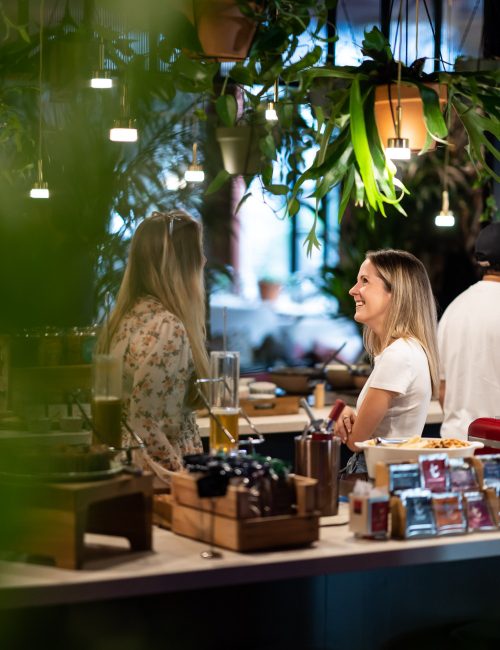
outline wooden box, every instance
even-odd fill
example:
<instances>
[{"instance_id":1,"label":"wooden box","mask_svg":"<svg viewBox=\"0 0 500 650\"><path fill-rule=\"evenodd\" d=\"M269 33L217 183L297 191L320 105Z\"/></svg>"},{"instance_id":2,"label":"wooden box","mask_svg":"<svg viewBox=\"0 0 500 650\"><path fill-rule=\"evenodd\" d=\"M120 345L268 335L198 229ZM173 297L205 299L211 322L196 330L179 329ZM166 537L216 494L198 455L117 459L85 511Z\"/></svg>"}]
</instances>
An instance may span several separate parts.
<instances>
[{"instance_id":1,"label":"wooden box","mask_svg":"<svg viewBox=\"0 0 500 650\"><path fill-rule=\"evenodd\" d=\"M198 497L197 480L201 474L184 472L177 472L172 475L172 494L174 503L202 510L213 512L218 515L239 519L248 518L256 518L251 506L251 495L245 487L229 485L225 496L212 499ZM296 501L296 514L301 515L307 515L315 511L316 507L315 487L317 483L316 479L292 474L295 485Z\"/></svg>"},{"instance_id":2,"label":"wooden box","mask_svg":"<svg viewBox=\"0 0 500 650\"><path fill-rule=\"evenodd\" d=\"M275 397L252 399L240 399L240 406L249 417L257 417L275 415L282 415L295 414L299 413L299 396L285 396L281 397Z\"/></svg>"},{"instance_id":3,"label":"wooden box","mask_svg":"<svg viewBox=\"0 0 500 650\"><path fill-rule=\"evenodd\" d=\"M252 517L249 505L249 495L247 490L241 487L229 486L227 494L223 497L200 499L197 494L196 479L198 475L180 473L173 477L172 531L178 534L236 551L248 551L304 545L312 543L319 538L319 514L315 509L315 488L316 480L298 476L293 477L296 489L297 514L265 517Z\"/></svg>"}]
</instances>

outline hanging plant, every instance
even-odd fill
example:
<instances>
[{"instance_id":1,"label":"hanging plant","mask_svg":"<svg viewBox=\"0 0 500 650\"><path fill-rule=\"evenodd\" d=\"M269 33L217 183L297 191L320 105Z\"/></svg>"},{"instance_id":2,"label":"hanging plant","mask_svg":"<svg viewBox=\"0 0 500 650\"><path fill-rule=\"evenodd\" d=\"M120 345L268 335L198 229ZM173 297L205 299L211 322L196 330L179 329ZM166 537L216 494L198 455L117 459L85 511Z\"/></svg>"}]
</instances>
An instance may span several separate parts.
<instances>
[{"instance_id":1,"label":"hanging plant","mask_svg":"<svg viewBox=\"0 0 500 650\"><path fill-rule=\"evenodd\" d=\"M316 117L315 136L319 149L312 165L305 169L292 188L288 204L290 215L295 214L298 206L297 199L303 192L306 181L315 180L315 190L310 194L317 202L338 184L342 187L339 212L339 221L349 201L353 200L356 205L366 207L372 217L376 212L386 216L391 207L405 215L401 200L408 191L395 176L396 167L385 155L375 119L374 104L376 89L383 85L396 83L398 65L392 53L389 42L375 26L371 31L365 33L362 49L363 54L369 58L359 66L325 66L309 68L299 74L301 86L311 89L311 101ZM447 109L456 111L467 134L469 155L480 177L492 177L500 181L498 176L486 160L485 151L490 152L498 161L500 153L488 136L500 137L500 71L422 73L424 59L420 59L408 66L401 66L401 84L416 88L420 96L423 117L428 136L422 154L433 141L445 143L447 129L438 94L430 84L439 84L447 89ZM315 232L316 221L307 238L308 249L319 245Z\"/></svg>"}]
</instances>

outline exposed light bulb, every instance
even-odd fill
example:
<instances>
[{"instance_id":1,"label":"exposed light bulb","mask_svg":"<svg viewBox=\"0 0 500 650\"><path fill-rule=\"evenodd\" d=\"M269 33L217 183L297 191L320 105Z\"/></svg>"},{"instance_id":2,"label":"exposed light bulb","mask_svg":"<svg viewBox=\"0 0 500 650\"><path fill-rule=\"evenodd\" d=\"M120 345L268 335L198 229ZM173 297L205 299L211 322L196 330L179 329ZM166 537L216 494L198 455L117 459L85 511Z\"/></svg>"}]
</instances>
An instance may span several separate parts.
<instances>
[{"instance_id":1,"label":"exposed light bulb","mask_svg":"<svg viewBox=\"0 0 500 650\"><path fill-rule=\"evenodd\" d=\"M134 121L130 119L126 120L119 120L115 121L114 126L110 129L109 138L111 141L118 142L133 142L137 141L138 137L138 132L134 125Z\"/></svg>"},{"instance_id":2,"label":"exposed light bulb","mask_svg":"<svg viewBox=\"0 0 500 650\"><path fill-rule=\"evenodd\" d=\"M36 181L30 191L30 197L36 199L49 199L49 194L48 183L41 181Z\"/></svg>"},{"instance_id":3,"label":"exposed light bulb","mask_svg":"<svg viewBox=\"0 0 500 650\"><path fill-rule=\"evenodd\" d=\"M409 160L411 157L411 150L409 146L409 140L406 138L388 138L388 145L385 149L385 153L386 157L392 160Z\"/></svg>"},{"instance_id":4,"label":"exposed light bulb","mask_svg":"<svg viewBox=\"0 0 500 650\"><path fill-rule=\"evenodd\" d=\"M265 117L267 121L278 121L278 115L276 111L274 102L268 102L267 107L265 113Z\"/></svg>"},{"instance_id":5,"label":"exposed light bulb","mask_svg":"<svg viewBox=\"0 0 500 650\"><path fill-rule=\"evenodd\" d=\"M112 88L113 84L113 80L112 79L107 71L95 71L90 81L90 86L95 89L108 89Z\"/></svg>"},{"instance_id":6,"label":"exposed light bulb","mask_svg":"<svg viewBox=\"0 0 500 650\"><path fill-rule=\"evenodd\" d=\"M190 165L186 171L184 177L187 182L204 182L204 172L200 165Z\"/></svg>"}]
</instances>

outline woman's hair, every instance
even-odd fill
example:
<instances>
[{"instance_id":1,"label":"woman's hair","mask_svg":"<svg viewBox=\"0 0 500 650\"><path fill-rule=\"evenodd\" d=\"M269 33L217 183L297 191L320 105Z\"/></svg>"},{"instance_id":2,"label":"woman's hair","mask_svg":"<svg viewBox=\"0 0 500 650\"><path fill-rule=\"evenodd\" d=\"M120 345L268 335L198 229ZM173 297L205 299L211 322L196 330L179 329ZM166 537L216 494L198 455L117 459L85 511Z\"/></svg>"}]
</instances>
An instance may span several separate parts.
<instances>
[{"instance_id":1,"label":"woman's hair","mask_svg":"<svg viewBox=\"0 0 500 650\"><path fill-rule=\"evenodd\" d=\"M166 310L178 317L185 326L192 352L197 377L207 377L208 361L205 343L206 338L205 321L205 296L203 274L204 262L202 226L183 210L173 210L165 213L155 212L140 223L133 236L126 268L108 324L101 335L98 347L102 349L111 341L124 317L133 306L138 298L149 295L159 300Z\"/></svg>"},{"instance_id":2,"label":"woman's hair","mask_svg":"<svg viewBox=\"0 0 500 650\"><path fill-rule=\"evenodd\" d=\"M364 330L364 340L366 348L370 354L377 355L390 344L393 339L411 337L419 341L426 353L429 365L433 394L437 394L439 383L439 361L437 343L437 321L436 306L429 279L424 265L413 254L400 250L385 249L377 251L369 251L366 255L366 259L370 260L391 296L384 324L384 333L381 338L366 326Z\"/></svg>"}]
</instances>

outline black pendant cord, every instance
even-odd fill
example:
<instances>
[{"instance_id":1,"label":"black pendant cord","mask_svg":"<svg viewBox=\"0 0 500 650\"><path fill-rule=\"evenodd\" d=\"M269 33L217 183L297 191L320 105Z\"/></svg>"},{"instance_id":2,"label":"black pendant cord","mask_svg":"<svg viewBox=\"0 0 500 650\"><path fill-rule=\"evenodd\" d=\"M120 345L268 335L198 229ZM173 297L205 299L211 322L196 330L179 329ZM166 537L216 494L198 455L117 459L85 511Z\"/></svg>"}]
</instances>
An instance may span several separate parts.
<instances>
[{"instance_id":1,"label":"black pendant cord","mask_svg":"<svg viewBox=\"0 0 500 650\"><path fill-rule=\"evenodd\" d=\"M434 43L436 43L436 33L432 20L428 7L427 2L427 0L423 0L423 3L424 7L432 34L433 35ZM444 71L445 68L445 63L442 56L441 48L439 48L438 58Z\"/></svg>"},{"instance_id":2,"label":"black pendant cord","mask_svg":"<svg viewBox=\"0 0 500 650\"><path fill-rule=\"evenodd\" d=\"M458 52L460 54L467 38L471 27L478 9L481 0L476 0L475 4L472 10L466 25L462 36L460 42Z\"/></svg>"}]
</instances>

